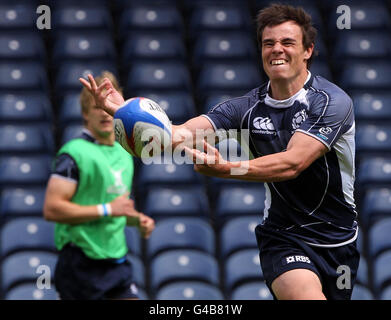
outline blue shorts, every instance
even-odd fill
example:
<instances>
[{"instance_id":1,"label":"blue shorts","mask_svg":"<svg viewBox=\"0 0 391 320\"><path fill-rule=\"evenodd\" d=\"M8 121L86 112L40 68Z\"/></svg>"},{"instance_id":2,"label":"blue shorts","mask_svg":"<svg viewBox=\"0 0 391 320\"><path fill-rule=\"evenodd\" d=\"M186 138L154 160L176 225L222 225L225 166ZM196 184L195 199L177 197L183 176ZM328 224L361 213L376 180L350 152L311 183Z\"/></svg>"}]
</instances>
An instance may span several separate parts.
<instances>
[{"instance_id":1,"label":"blue shorts","mask_svg":"<svg viewBox=\"0 0 391 320\"><path fill-rule=\"evenodd\" d=\"M121 299L138 298L137 293L137 288L133 280L133 276L132 265L128 259L116 260L112 259L102 260L97 260L91 259L85 255L81 249L68 243L60 252L55 270L54 279L57 292L62 300L89 300L112 299Z\"/></svg>"},{"instance_id":2,"label":"blue shorts","mask_svg":"<svg viewBox=\"0 0 391 320\"><path fill-rule=\"evenodd\" d=\"M330 248L323 248L310 246L301 240L285 233L274 231L262 225L258 225L255 231L259 249L260 249L260 259L263 273L266 283L274 297L276 299L271 287L272 282L280 275L290 270L303 268L311 270L317 274L321 282L324 295L329 300L350 300L354 284L356 279L360 256L355 242L340 247Z\"/></svg>"}]
</instances>

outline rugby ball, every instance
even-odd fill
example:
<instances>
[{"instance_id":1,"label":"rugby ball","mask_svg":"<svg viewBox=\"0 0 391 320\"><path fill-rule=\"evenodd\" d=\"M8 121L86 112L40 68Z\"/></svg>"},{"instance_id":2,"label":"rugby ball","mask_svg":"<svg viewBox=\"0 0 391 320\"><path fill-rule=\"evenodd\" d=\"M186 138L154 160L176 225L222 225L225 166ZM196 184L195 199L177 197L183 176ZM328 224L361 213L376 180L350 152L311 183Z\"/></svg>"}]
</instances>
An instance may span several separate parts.
<instances>
[{"instance_id":1,"label":"rugby ball","mask_svg":"<svg viewBox=\"0 0 391 320\"><path fill-rule=\"evenodd\" d=\"M125 101L123 105L118 109L114 115L114 128L116 141L118 141L124 149L132 155L141 158L145 158L154 157L160 155L165 149L171 145L171 141L172 129L170 120L165 112L155 101L142 97L135 97Z\"/></svg>"}]
</instances>

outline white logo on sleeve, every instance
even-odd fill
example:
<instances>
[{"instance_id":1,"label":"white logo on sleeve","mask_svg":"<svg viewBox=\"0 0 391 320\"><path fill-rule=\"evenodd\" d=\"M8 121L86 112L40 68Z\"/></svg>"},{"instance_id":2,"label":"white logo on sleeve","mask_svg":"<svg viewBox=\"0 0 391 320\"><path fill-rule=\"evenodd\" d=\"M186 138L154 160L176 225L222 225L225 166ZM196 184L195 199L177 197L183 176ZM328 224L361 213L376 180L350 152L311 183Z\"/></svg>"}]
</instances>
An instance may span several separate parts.
<instances>
[{"instance_id":1,"label":"white logo on sleeve","mask_svg":"<svg viewBox=\"0 0 391 320\"><path fill-rule=\"evenodd\" d=\"M286 264L292 263L295 262L301 262L310 264L311 262L309 258L310 257L299 255L295 255L297 256L292 256L286 257Z\"/></svg>"},{"instance_id":2,"label":"white logo on sleeve","mask_svg":"<svg viewBox=\"0 0 391 320\"><path fill-rule=\"evenodd\" d=\"M329 127L323 127L319 129L319 132L322 134L326 135L330 134L333 130Z\"/></svg>"},{"instance_id":3,"label":"white logo on sleeve","mask_svg":"<svg viewBox=\"0 0 391 320\"><path fill-rule=\"evenodd\" d=\"M305 109L300 110L302 111L297 112L294 116L292 120L292 127L294 130L298 129L301 125L308 117L308 116Z\"/></svg>"}]
</instances>

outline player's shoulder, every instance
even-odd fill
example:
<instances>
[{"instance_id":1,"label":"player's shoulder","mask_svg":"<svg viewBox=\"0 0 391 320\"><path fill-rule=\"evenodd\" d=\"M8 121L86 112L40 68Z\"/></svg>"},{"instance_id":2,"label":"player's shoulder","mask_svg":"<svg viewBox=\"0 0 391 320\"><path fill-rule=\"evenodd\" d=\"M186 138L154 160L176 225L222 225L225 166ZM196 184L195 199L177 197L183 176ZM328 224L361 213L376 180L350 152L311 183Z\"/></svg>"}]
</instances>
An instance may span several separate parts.
<instances>
[{"instance_id":1,"label":"player's shoulder","mask_svg":"<svg viewBox=\"0 0 391 320\"><path fill-rule=\"evenodd\" d=\"M323 100L328 100L329 103L338 102L339 105L346 105L348 106L352 104L352 101L349 95L341 88L334 83L318 75L314 75L312 79L308 86L312 94Z\"/></svg>"}]
</instances>

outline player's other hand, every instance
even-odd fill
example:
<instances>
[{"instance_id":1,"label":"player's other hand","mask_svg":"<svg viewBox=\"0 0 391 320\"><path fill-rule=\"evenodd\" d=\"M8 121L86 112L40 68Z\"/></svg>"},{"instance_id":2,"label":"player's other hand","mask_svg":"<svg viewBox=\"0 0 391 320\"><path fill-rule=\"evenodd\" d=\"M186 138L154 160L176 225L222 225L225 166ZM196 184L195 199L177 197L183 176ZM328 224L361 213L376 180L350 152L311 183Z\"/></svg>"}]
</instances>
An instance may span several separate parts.
<instances>
[{"instance_id":1,"label":"player's other hand","mask_svg":"<svg viewBox=\"0 0 391 320\"><path fill-rule=\"evenodd\" d=\"M134 205L134 201L131 199L129 199L129 194L128 192L116 198L111 202L110 203L112 211L112 216L120 216L135 217L137 216L137 212L135 209Z\"/></svg>"},{"instance_id":2,"label":"player's other hand","mask_svg":"<svg viewBox=\"0 0 391 320\"><path fill-rule=\"evenodd\" d=\"M155 223L153 219L146 215L142 213L139 213L139 229L142 236L142 237L146 239L150 237L150 235L154 229L155 227Z\"/></svg>"},{"instance_id":3,"label":"player's other hand","mask_svg":"<svg viewBox=\"0 0 391 320\"><path fill-rule=\"evenodd\" d=\"M113 116L120 106L124 103L124 99L120 93L115 89L111 81L107 77L98 87L93 76L90 73L88 76L88 81L80 77L79 80L83 85L90 92L93 97L95 101L96 106L100 107L112 116Z\"/></svg>"}]
</instances>

